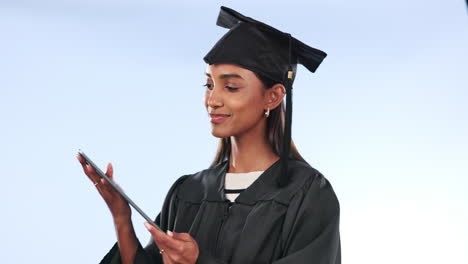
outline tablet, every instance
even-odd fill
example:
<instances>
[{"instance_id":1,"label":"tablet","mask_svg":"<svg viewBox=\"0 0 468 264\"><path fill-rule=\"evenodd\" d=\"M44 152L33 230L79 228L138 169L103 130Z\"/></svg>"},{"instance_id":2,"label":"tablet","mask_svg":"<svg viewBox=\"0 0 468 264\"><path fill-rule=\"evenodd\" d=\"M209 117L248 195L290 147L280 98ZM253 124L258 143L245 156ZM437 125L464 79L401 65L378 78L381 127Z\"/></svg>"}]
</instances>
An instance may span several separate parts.
<instances>
[{"instance_id":1,"label":"tablet","mask_svg":"<svg viewBox=\"0 0 468 264\"><path fill-rule=\"evenodd\" d=\"M164 232L159 226L154 223L152 219L137 206L120 188L98 168L96 165L82 150L78 150L78 154L79 154L83 157L87 164L91 165L95 170L100 177L105 179L115 191L117 191L134 209L148 222L161 231Z\"/></svg>"}]
</instances>

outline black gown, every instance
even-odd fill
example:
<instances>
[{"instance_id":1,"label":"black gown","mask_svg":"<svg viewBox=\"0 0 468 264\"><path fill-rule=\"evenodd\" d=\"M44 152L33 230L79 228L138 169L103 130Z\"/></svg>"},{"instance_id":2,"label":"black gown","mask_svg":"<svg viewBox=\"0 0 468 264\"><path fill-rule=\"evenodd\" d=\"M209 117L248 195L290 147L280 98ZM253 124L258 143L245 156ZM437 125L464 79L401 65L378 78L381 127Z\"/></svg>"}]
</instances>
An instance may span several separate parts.
<instances>
[{"instance_id":1,"label":"black gown","mask_svg":"<svg viewBox=\"0 0 468 264\"><path fill-rule=\"evenodd\" d=\"M328 180L319 172L303 161L289 160L289 183L283 187L278 187L276 180L280 173L280 159L273 164L259 176L259 178L240 194L233 203L226 199L224 193L224 178L229 164L227 160L212 168L180 177L169 190L162 208L155 221L164 231L187 232L197 241L200 253L197 263L204 264L217 264L228 263L232 264L269 263L279 264L288 263L341 264L341 256L339 228L339 202ZM145 248L139 243L134 264L163 263L159 250L152 239ZM117 242L101 262L102 264L113 263L121 263Z\"/></svg>"}]
</instances>

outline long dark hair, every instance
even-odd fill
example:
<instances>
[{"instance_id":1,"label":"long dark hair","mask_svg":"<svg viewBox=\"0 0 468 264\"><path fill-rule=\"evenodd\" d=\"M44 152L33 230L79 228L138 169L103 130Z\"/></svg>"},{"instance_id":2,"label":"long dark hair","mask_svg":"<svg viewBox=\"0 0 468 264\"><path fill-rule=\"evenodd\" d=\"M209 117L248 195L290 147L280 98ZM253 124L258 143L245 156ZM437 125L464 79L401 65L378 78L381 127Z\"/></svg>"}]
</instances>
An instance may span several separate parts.
<instances>
[{"instance_id":1,"label":"long dark hair","mask_svg":"<svg viewBox=\"0 0 468 264\"><path fill-rule=\"evenodd\" d=\"M285 107L283 101L279 106L274 109L270 111L270 115L267 119L267 126L266 131L269 144L272 146L273 150L276 155L281 156L283 145L284 132L285 120ZM231 142L230 137L226 137L220 139L215 157L209 168L212 168L230 157L231 149ZM292 139L291 140L291 146L289 155L289 159L299 160L307 163L298 151ZM262 82L267 90L268 89L272 88L277 82L267 77L257 73L255 73Z\"/></svg>"}]
</instances>

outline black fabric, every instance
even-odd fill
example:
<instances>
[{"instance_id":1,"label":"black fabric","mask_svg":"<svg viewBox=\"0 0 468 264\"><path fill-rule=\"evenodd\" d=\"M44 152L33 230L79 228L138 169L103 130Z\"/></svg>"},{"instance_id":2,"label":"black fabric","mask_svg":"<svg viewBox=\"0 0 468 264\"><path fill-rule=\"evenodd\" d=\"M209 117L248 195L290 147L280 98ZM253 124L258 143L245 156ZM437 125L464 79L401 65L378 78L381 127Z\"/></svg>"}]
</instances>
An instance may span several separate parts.
<instances>
[{"instance_id":1,"label":"black fabric","mask_svg":"<svg viewBox=\"0 0 468 264\"><path fill-rule=\"evenodd\" d=\"M240 194L232 204L224 196L224 179L228 166L227 160L213 168L179 178L173 185L168 193L161 211L155 221L164 230L190 233L199 244L200 252L197 264L214 264L229 263L233 264L288 263L341 264L341 256L339 226L339 203L330 183L322 174L304 162L290 160L288 164L290 179L286 186L280 187L275 183L280 174L280 161L276 162L261 174L258 179ZM139 243L134 264L163 263L158 249L152 239L144 249ZM121 262L117 242L100 263L104 264Z\"/></svg>"},{"instance_id":2,"label":"black fabric","mask_svg":"<svg viewBox=\"0 0 468 264\"><path fill-rule=\"evenodd\" d=\"M240 193L246 189L225 189L225 194Z\"/></svg>"},{"instance_id":3,"label":"black fabric","mask_svg":"<svg viewBox=\"0 0 468 264\"><path fill-rule=\"evenodd\" d=\"M297 63L304 65L309 71L314 72L321 63L327 54L320 50L311 47L298 40L287 33L278 30L268 25L243 15L232 9L222 6L217 21L217 25L223 27L230 29L214 46L204 57L204 61L209 64L224 63L233 63L257 73L260 73L276 81L284 84L286 74L290 66L294 68L294 76Z\"/></svg>"}]
</instances>

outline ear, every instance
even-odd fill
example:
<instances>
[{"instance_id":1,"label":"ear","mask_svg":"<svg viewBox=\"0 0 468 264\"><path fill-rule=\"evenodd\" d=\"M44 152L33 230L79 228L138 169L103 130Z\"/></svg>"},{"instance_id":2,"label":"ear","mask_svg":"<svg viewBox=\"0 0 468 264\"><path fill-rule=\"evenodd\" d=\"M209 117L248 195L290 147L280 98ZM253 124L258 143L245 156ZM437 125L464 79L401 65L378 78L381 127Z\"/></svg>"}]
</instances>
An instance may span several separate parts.
<instances>
[{"instance_id":1,"label":"ear","mask_svg":"<svg viewBox=\"0 0 468 264\"><path fill-rule=\"evenodd\" d=\"M279 83L278 83L266 90L266 96L265 109L269 107L271 111L272 110L279 106L282 102L286 93L286 90L283 84Z\"/></svg>"}]
</instances>

